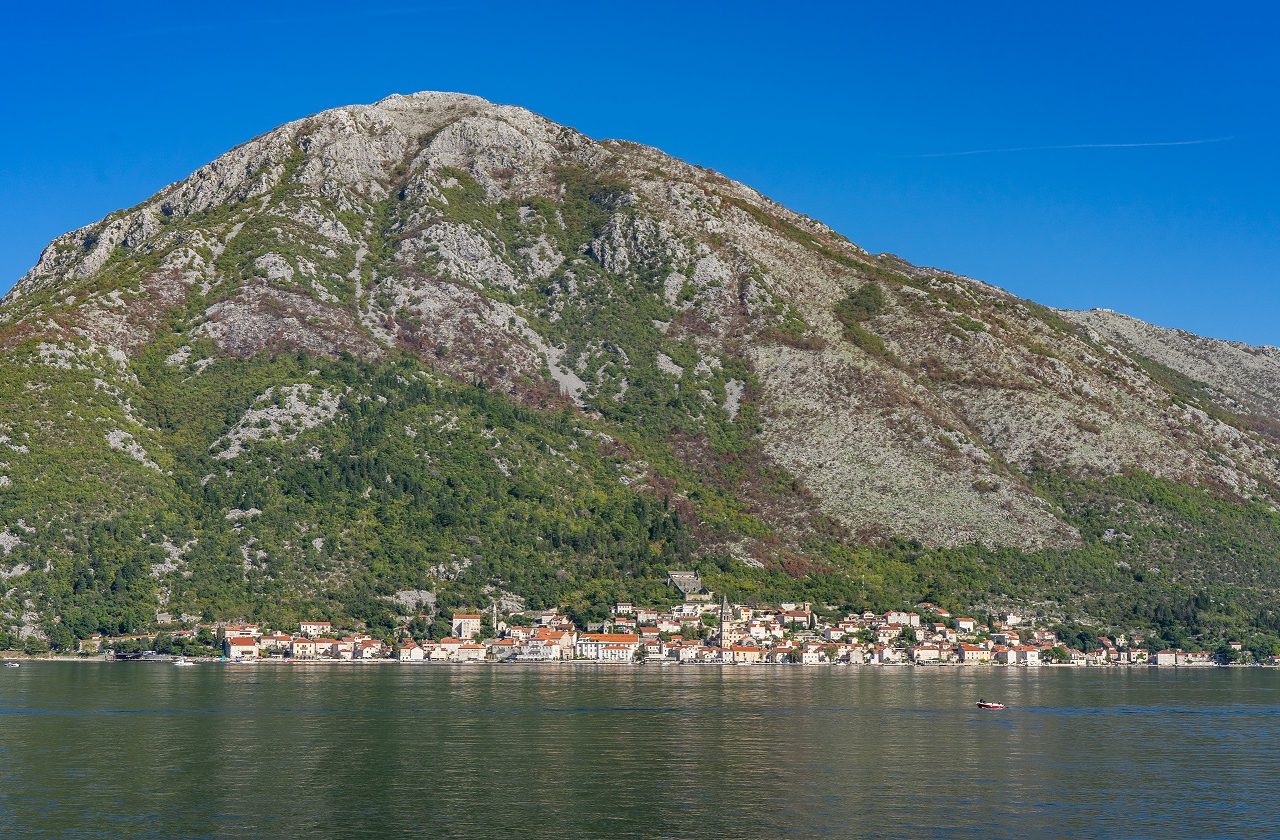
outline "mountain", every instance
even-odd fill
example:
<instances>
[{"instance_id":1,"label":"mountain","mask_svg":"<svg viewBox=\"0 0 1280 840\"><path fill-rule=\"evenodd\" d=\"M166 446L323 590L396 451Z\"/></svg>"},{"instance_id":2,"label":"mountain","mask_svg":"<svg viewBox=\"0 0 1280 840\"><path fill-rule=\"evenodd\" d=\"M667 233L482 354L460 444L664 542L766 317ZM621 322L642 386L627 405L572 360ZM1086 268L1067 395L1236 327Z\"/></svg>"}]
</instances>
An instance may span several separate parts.
<instances>
[{"instance_id":1,"label":"mountain","mask_svg":"<svg viewBox=\"0 0 1280 840\"><path fill-rule=\"evenodd\" d=\"M725 177L631 142L593 140L523 109L456 94L422 93L324 112L280 127L229 152L141 204L54 240L0 306L0 627L67 645L72 637L205 617L277 620L317 614L382 627L463 604L567 605L583 617L599 614L613 597L664 599L667 568L696 567L715 588L743 597L807 596L833 604L899 605L924 598L977 612L1015 605L1068 623L1153 628L1174 641L1231 633L1275 635L1280 482L1280 351L1200 338L1104 312L1058 312L966 277L877 254Z\"/></svg>"}]
</instances>

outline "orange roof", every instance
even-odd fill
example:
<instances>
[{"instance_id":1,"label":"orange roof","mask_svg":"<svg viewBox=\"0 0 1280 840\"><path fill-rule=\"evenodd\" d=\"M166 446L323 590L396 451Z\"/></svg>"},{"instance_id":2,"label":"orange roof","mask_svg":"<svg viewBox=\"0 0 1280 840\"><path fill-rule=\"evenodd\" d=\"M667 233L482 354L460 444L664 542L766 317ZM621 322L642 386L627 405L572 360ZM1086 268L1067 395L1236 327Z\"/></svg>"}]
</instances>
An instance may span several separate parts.
<instances>
[{"instance_id":1,"label":"orange roof","mask_svg":"<svg viewBox=\"0 0 1280 840\"><path fill-rule=\"evenodd\" d=\"M583 634L582 638L591 641L603 643L610 643L633 644L639 642L639 637L634 634L601 633L597 634Z\"/></svg>"},{"instance_id":2,"label":"orange roof","mask_svg":"<svg viewBox=\"0 0 1280 840\"><path fill-rule=\"evenodd\" d=\"M227 640L231 646L251 646L256 647L256 642L254 639L247 637L234 637Z\"/></svg>"}]
</instances>

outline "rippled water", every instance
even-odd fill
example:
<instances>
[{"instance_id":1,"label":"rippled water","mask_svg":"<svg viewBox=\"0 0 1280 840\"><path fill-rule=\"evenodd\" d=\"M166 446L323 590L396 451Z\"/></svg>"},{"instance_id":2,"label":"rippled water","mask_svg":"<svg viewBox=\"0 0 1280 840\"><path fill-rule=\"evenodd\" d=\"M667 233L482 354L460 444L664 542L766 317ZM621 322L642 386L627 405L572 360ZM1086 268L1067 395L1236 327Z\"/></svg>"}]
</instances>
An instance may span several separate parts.
<instances>
[{"instance_id":1,"label":"rippled water","mask_svg":"<svg viewBox=\"0 0 1280 840\"><path fill-rule=\"evenodd\" d=\"M149 663L36 663L0 671L0 837L118 838L581 837L1249 837L1280 834L1276 787L1280 782L1280 672L1253 670L1070 670L626 667L174 667ZM978 712L972 704L980 695L1009 703L1005 713Z\"/></svg>"}]
</instances>

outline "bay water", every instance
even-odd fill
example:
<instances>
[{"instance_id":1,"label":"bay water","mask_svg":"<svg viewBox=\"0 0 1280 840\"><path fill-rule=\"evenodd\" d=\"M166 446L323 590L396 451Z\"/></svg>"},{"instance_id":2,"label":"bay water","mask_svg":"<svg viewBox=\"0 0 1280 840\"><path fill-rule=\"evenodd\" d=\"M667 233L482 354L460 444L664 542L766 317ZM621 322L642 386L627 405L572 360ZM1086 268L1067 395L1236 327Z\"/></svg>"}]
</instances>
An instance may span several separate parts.
<instances>
[{"instance_id":1,"label":"bay water","mask_svg":"<svg viewBox=\"0 0 1280 840\"><path fill-rule=\"evenodd\" d=\"M1257 669L1098 669L605 666L580 665L316 666L53 662L35 661L0 671L0 838L352 838L356 837L741 838L812 837L1138 838L1280 836L1280 671ZM980 696L1008 704L1002 713L977 710Z\"/></svg>"}]
</instances>

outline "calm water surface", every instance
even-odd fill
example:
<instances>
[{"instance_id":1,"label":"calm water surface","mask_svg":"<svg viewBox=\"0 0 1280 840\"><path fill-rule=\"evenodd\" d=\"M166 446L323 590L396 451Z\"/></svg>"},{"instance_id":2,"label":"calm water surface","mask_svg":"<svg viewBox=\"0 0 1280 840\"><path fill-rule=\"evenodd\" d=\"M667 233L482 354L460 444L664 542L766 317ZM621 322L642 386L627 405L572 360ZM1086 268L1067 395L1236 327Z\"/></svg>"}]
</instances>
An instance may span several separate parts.
<instances>
[{"instance_id":1,"label":"calm water surface","mask_svg":"<svg viewBox=\"0 0 1280 840\"><path fill-rule=\"evenodd\" d=\"M758 838L789 837L1280 837L1280 672L1253 670L1059 670L623 667L289 667L35 662L0 671L0 837L115 838L587 837ZM980 696L1003 699L1011 708L1003 713L978 712L972 704Z\"/></svg>"}]
</instances>

